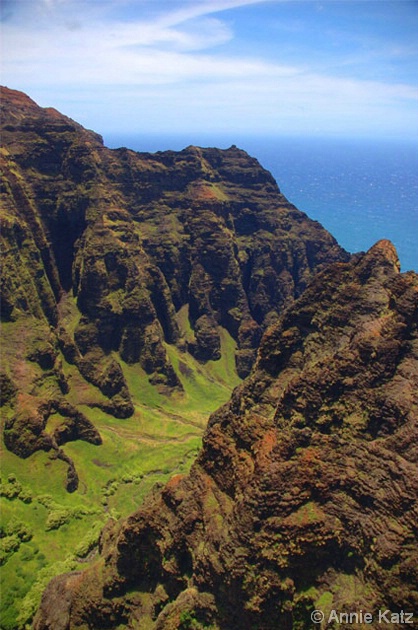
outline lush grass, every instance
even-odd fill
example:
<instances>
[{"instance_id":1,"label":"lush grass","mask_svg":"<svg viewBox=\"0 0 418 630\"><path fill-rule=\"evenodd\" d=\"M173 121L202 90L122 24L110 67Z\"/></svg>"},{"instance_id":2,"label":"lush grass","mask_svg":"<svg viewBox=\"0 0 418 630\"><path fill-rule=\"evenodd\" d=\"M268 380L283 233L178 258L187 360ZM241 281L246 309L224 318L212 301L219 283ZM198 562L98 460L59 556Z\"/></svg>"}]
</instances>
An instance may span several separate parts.
<instances>
[{"instance_id":1,"label":"lush grass","mask_svg":"<svg viewBox=\"0 0 418 630\"><path fill-rule=\"evenodd\" d=\"M167 346L167 352L184 386L184 393L177 392L169 396L161 394L150 382L139 366L122 365L135 405L135 414L127 420L118 420L97 409L83 404L85 400L100 396L94 388L82 381L74 367L64 364L64 372L70 377L71 389L68 398L80 408L99 430L104 444L97 446L81 441L66 443L62 450L73 459L79 478L79 489L71 495L65 490L66 464L40 451L23 461L0 445L1 471L3 494L0 498L3 543L8 550L6 560L1 569L1 629L25 628L38 604L44 587L53 576L66 571L85 566L94 552L100 530L109 519L127 516L137 508L156 483L164 483L175 473L187 473L201 445L201 437L210 413L229 398L232 387L239 383L234 366L234 342L224 330L222 336L222 360L201 365L189 355L172 346ZM179 313L184 334L191 335L186 313ZM47 431L51 432L63 418L52 415L48 421ZM20 524L25 524L29 533L20 540L17 534Z\"/></svg>"}]
</instances>

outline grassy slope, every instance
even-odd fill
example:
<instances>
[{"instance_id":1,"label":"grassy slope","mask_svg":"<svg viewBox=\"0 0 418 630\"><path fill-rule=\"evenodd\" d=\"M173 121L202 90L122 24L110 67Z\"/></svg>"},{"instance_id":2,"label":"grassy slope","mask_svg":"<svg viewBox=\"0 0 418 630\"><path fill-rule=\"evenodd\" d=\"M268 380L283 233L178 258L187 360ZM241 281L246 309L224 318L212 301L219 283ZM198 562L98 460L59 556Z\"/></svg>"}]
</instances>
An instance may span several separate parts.
<instances>
[{"instance_id":1,"label":"grassy slope","mask_svg":"<svg viewBox=\"0 0 418 630\"><path fill-rule=\"evenodd\" d=\"M109 519L123 517L134 511L155 484L166 482L174 473L187 472L201 444L201 438L209 413L229 398L232 389L239 381L234 368L234 342L224 330L222 336L222 360L202 365L173 346L166 347L184 386L185 394L175 394L170 397L159 394L138 366L122 365L135 403L135 414L127 420L117 420L101 411L83 405L79 406L100 431L103 441L101 447L79 441L66 444L64 450L74 461L80 479L79 490L69 495L64 488L66 466L62 461L51 459L49 453L37 452L25 461L5 449L1 442L1 474L3 490L10 495L17 494L21 485L23 492L13 498L1 496L2 543L7 560L1 571L1 630L24 627L37 607L44 586L55 574L82 567L93 557L100 530ZM71 366L65 365L65 370L71 377L72 386L69 398L76 402L82 401L83 393L78 391L79 377ZM190 333L187 324L187 312L179 312L179 322L187 338ZM52 431L57 419L51 416L46 429ZM91 387L82 382L83 388Z\"/></svg>"}]
</instances>

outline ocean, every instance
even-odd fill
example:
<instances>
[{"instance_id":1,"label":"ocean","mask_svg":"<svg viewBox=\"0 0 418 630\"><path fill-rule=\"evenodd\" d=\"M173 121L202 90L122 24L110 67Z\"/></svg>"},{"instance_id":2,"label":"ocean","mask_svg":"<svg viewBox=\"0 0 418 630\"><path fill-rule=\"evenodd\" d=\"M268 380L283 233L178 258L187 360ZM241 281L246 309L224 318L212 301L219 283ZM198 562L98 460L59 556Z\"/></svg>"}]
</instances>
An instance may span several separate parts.
<instances>
[{"instance_id":1,"label":"ocean","mask_svg":"<svg viewBox=\"0 0 418 630\"><path fill-rule=\"evenodd\" d=\"M104 138L106 145L112 148L125 146L134 150L152 152L169 149L178 150L190 145L227 147L235 144L257 158L263 167L272 173L282 192L291 203L328 229L343 247L350 252L365 251L380 239L386 238L392 241L397 249L402 271L413 270L418 271L418 142L355 140L307 138L276 138L191 135L147 135L118 136L114 134Z\"/></svg>"}]
</instances>

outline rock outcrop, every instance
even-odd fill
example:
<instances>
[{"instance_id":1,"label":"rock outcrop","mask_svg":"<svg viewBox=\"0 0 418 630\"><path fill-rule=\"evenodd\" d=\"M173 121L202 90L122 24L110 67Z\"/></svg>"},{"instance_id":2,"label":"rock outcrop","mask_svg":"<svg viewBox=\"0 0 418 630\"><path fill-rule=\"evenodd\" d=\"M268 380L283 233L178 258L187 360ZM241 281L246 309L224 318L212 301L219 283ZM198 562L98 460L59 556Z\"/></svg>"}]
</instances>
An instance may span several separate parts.
<instances>
[{"instance_id":1,"label":"rock outcrop","mask_svg":"<svg viewBox=\"0 0 418 630\"><path fill-rule=\"evenodd\" d=\"M379 628L378 609L414 612L418 607L417 505L418 489L418 276L414 273L400 274L396 251L388 241L380 241L368 253L331 265L315 276L304 292L264 334L255 367L247 380L234 391L231 401L212 415L205 435L203 448L188 477L174 477L162 490L156 491L134 515L102 533L100 560L87 571L53 579L45 593L34 626L38 629L147 627L163 630L191 627L280 629L311 628L311 610L368 611L375 617L370 627Z\"/></svg>"},{"instance_id":2,"label":"rock outcrop","mask_svg":"<svg viewBox=\"0 0 418 630\"><path fill-rule=\"evenodd\" d=\"M2 87L2 197L1 234L2 242L1 313L6 341L2 379L5 395L1 400L7 407L6 444L21 456L40 448L51 448L42 410L51 398L64 407L72 386L66 375L68 365L75 366L82 378L96 388L96 394L84 404L98 407L117 418L128 418L134 411L134 401L125 378L122 362L140 366L159 390L166 393L183 388L169 357L166 344L175 344L201 361L218 360L221 354L220 327L226 329L237 343L236 364L239 375L247 376L254 361L262 333L305 288L313 274L330 262L348 260L349 256L322 227L292 206L281 194L271 175L253 158L234 146L227 150L190 147L180 152L136 153L127 149L108 150L100 137L55 110L39 108L27 95ZM187 307L191 331L185 339L175 315ZM18 434L24 425L27 436L23 450ZM85 433L71 430L62 433L82 438ZM74 414L66 417L73 427Z\"/></svg>"}]
</instances>

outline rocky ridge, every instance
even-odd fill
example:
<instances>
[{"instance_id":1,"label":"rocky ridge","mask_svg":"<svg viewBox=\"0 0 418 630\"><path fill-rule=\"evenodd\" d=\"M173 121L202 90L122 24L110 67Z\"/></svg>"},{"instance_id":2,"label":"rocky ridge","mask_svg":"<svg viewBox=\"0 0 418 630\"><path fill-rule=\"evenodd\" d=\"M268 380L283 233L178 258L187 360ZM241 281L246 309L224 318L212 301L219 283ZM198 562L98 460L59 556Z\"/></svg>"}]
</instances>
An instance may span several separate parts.
<instances>
[{"instance_id":1,"label":"rocky ridge","mask_svg":"<svg viewBox=\"0 0 418 630\"><path fill-rule=\"evenodd\" d=\"M418 275L412 272L400 274L396 251L389 241L380 241L368 253L354 256L351 261L332 264L314 277L305 291L265 333L252 374L234 392L230 401L211 416L205 436L203 448L188 477L174 477L162 490L156 491L134 515L102 533L100 559L89 570L54 578L45 593L34 625L36 629L147 627L162 630L211 627L224 630L259 628L303 629L311 627L311 610L369 611L375 616L369 627L378 628L377 612L381 609L394 612L418 610L417 502L418 492Z\"/></svg>"},{"instance_id":2,"label":"rocky ridge","mask_svg":"<svg viewBox=\"0 0 418 630\"><path fill-rule=\"evenodd\" d=\"M203 362L220 358L220 329L226 329L236 342L236 367L242 378L248 374L254 361L262 333L305 288L313 273L331 262L350 257L322 227L292 206L281 194L271 175L253 158L234 146L227 150L191 147L180 152L136 153L127 149L108 150L100 137L51 108L41 109L27 95L2 87L2 146L1 150L2 194L1 236L2 240L1 310L5 343L0 386L5 419L4 438L8 448L23 458L40 449L63 453L62 446L71 439L88 439L100 443L100 436L73 400L68 399L71 388L66 366L74 366L81 378L94 386L96 394L81 401L121 419L131 416L135 404L123 371L123 363L139 366L157 388L167 394L183 387L166 350L171 343ZM51 438L46 429L50 414L62 415L63 421ZM185 334L178 324L178 313L186 308L190 330ZM77 488L76 474L69 464L68 490Z\"/></svg>"}]
</instances>

